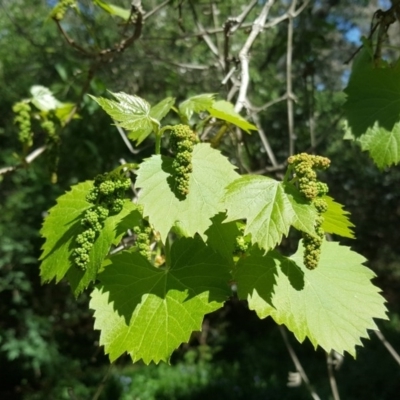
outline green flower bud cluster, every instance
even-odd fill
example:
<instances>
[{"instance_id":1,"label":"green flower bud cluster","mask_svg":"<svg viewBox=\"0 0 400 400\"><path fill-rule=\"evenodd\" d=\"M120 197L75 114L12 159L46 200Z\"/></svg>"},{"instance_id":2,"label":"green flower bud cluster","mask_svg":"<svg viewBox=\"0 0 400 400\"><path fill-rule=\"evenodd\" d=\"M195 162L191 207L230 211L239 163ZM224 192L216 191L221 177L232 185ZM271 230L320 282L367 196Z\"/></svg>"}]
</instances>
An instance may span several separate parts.
<instances>
[{"instance_id":1,"label":"green flower bud cluster","mask_svg":"<svg viewBox=\"0 0 400 400\"><path fill-rule=\"evenodd\" d=\"M323 170L328 168L330 164L330 159L323 157L303 153L289 157L288 162L292 167L297 179L299 187L299 191L311 202L316 209L319 215L316 219L315 226L315 236L303 232L303 240L304 252L303 261L305 266L309 269L315 269L318 265L320 257L320 251L325 235L322 225L324 220L322 214L326 212L328 208L326 201L322 198L328 193L328 185L317 180L317 174L315 170Z\"/></svg>"},{"instance_id":2,"label":"green flower bud cluster","mask_svg":"<svg viewBox=\"0 0 400 400\"><path fill-rule=\"evenodd\" d=\"M175 158L172 164L173 169L178 192L184 199L189 192L189 181L192 170L192 154L194 145L199 142L195 133L191 130L189 126L180 124L173 127L170 137L170 142L171 148L176 154Z\"/></svg>"},{"instance_id":3,"label":"green flower bud cluster","mask_svg":"<svg viewBox=\"0 0 400 400\"><path fill-rule=\"evenodd\" d=\"M318 264L320 258L321 248L324 238L325 234L324 230L322 229L323 217L319 216L316 220L315 227L316 236L312 236L306 233L303 233L303 241L304 251L303 260L304 264L308 269L312 270L316 268Z\"/></svg>"},{"instance_id":4,"label":"green flower bud cluster","mask_svg":"<svg viewBox=\"0 0 400 400\"><path fill-rule=\"evenodd\" d=\"M242 225L238 225L239 232L240 232L238 236L236 236L233 253L234 256L239 257L244 255L247 251L251 245L250 236L248 235L244 235L245 230L245 226L244 224Z\"/></svg>"},{"instance_id":5,"label":"green flower bud cluster","mask_svg":"<svg viewBox=\"0 0 400 400\"><path fill-rule=\"evenodd\" d=\"M152 233L152 230L150 226L146 226L142 225L143 226L138 226L134 227L133 231L136 235L136 246L138 250L139 253L144 257L150 260L151 258L151 254L150 241Z\"/></svg>"},{"instance_id":6,"label":"green flower bud cluster","mask_svg":"<svg viewBox=\"0 0 400 400\"><path fill-rule=\"evenodd\" d=\"M55 20L59 21L63 19L68 8L76 5L76 1L74 0L60 0L56 6L53 9L50 15L50 17L54 19Z\"/></svg>"},{"instance_id":7,"label":"green flower bud cluster","mask_svg":"<svg viewBox=\"0 0 400 400\"><path fill-rule=\"evenodd\" d=\"M30 116L31 106L26 102L22 101L17 103L13 105L13 111L16 115L14 119L14 123L18 125L19 130L19 134L18 136L19 140L25 148L30 148L33 144L33 134L31 130L31 123Z\"/></svg>"},{"instance_id":8,"label":"green flower bud cluster","mask_svg":"<svg viewBox=\"0 0 400 400\"><path fill-rule=\"evenodd\" d=\"M122 210L126 191L130 188L130 179L117 174L104 174L96 177L92 188L86 197L87 201L94 205L86 210L81 220L81 224L84 228L83 232L77 236L75 241L77 245L73 252L73 259L76 265L85 270L90 260L89 255L94 243L104 226L105 220L110 216L118 214Z\"/></svg>"},{"instance_id":9,"label":"green flower bud cluster","mask_svg":"<svg viewBox=\"0 0 400 400\"><path fill-rule=\"evenodd\" d=\"M300 153L302 154L295 155L288 158L288 163L293 169L298 181L299 186L299 190L307 199L312 201L315 197L321 196L327 193L327 186L317 181L317 174L315 170L326 170L330 165L330 160L324 157L312 155L305 153Z\"/></svg>"}]
</instances>

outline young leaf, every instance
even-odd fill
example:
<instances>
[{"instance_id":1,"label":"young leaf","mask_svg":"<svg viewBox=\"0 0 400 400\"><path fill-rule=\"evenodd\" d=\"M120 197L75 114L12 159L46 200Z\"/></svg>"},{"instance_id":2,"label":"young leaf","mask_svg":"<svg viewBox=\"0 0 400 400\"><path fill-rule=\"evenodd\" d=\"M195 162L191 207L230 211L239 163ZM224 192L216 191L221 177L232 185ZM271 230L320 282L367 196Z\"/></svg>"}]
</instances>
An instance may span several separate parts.
<instances>
[{"instance_id":1,"label":"young leaf","mask_svg":"<svg viewBox=\"0 0 400 400\"><path fill-rule=\"evenodd\" d=\"M121 18L127 22L130 17L131 13L129 9L125 9L111 4L106 3L100 0L94 0L94 3L111 15L114 15Z\"/></svg>"},{"instance_id":2,"label":"young leaf","mask_svg":"<svg viewBox=\"0 0 400 400\"><path fill-rule=\"evenodd\" d=\"M363 52L357 58L350 77L349 83L345 91L347 95L347 100L344 106L344 111L353 135L358 137L367 132L368 128L373 128L375 124L389 132L393 130L394 126L400 119L400 65L399 61L393 68L376 68L367 53Z\"/></svg>"},{"instance_id":3,"label":"young leaf","mask_svg":"<svg viewBox=\"0 0 400 400\"><path fill-rule=\"evenodd\" d=\"M93 281L117 234L115 229L118 223L125 217L136 210L136 205L127 200L123 210L117 216L107 218L104 228L96 240L90 253L90 261L85 271L75 266L72 261L72 253L75 247L75 240L77 235L82 232L81 219L85 210L92 206L85 199L92 185L92 181L87 181L72 187L70 191L58 198L55 206L49 210L49 214L44 221L40 234L46 239L42 247L41 263L40 270L42 282L47 282L55 279L57 283L66 275L71 284L73 291L77 295Z\"/></svg>"},{"instance_id":4,"label":"young leaf","mask_svg":"<svg viewBox=\"0 0 400 400\"><path fill-rule=\"evenodd\" d=\"M227 101L223 100L218 100L220 101L215 101L212 105L212 107L208 109L208 112L214 117L225 121L234 124L248 133L250 133L250 130L257 130L257 128L252 124L245 119L239 114L234 110L233 104Z\"/></svg>"},{"instance_id":5,"label":"young leaf","mask_svg":"<svg viewBox=\"0 0 400 400\"><path fill-rule=\"evenodd\" d=\"M372 284L371 279L376 275L362 264L366 259L348 248L333 242L324 242L318 268L310 271L303 264L303 250L301 245L296 253L289 259L272 252L264 256L248 257L239 261L235 276L239 297L248 300L250 309L255 310L260 319L270 316L279 324L285 324L301 343L307 337L315 347L320 346L327 352L334 350L341 354L346 351L355 357L355 345L362 345L360 338L368 338L367 329L377 329L373 318L387 319L383 296L379 295L380 290Z\"/></svg>"},{"instance_id":6,"label":"young leaf","mask_svg":"<svg viewBox=\"0 0 400 400\"><path fill-rule=\"evenodd\" d=\"M143 189L140 193L138 203L144 207L143 216L149 217L149 221L160 233L162 241L165 242L167 235L171 228L175 227L185 236L193 236L198 232L202 237L211 223L211 217L225 210L220 201L224 192L224 187L240 176L234 171L235 167L217 150L212 149L208 144L196 144L192 154L192 161L193 171L190 176L189 187L189 193L183 201L177 197L173 179L172 158L156 155L143 162L140 166L136 182L136 186Z\"/></svg>"},{"instance_id":7,"label":"young leaf","mask_svg":"<svg viewBox=\"0 0 400 400\"><path fill-rule=\"evenodd\" d=\"M382 127L377 126L376 124L371 128L367 130L366 134L362 135L358 140L360 143L363 151L368 151L378 168L382 169L391 166L392 164L397 165L400 161L400 122L397 122L391 131L389 131Z\"/></svg>"},{"instance_id":8,"label":"young leaf","mask_svg":"<svg viewBox=\"0 0 400 400\"><path fill-rule=\"evenodd\" d=\"M44 111L48 111L57 109L61 104L54 96L52 92L48 88L38 85L36 85L31 87L30 91L32 95L31 101L39 110Z\"/></svg>"},{"instance_id":9,"label":"young leaf","mask_svg":"<svg viewBox=\"0 0 400 400\"><path fill-rule=\"evenodd\" d=\"M226 208L228 217L226 222L245 218L247 222L244 234L251 234L251 239L253 244L257 243L263 250L270 250L281 242L283 234L287 236L291 225L314 236L315 234L315 219L317 215L316 209L311 204L307 204L301 196L296 194L294 186L282 185L284 184L267 177L252 175L244 176L230 184L226 189L226 193L223 201Z\"/></svg>"},{"instance_id":10,"label":"young leaf","mask_svg":"<svg viewBox=\"0 0 400 400\"><path fill-rule=\"evenodd\" d=\"M132 140L136 140L138 145L153 131L152 120L150 114L150 104L144 100L137 96L121 92L119 93L111 93L118 101L118 102L100 97L98 98L91 96L90 97L94 100L122 127L130 131L129 136Z\"/></svg>"},{"instance_id":11,"label":"young leaf","mask_svg":"<svg viewBox=\"0 0 400 400\"><path fill-rule=\"evenodd\" d=\"M163 100L155 105L155 106L151 107L150 113L150 117L154 118L155 120L160 121L165 117L170 110L174 104L176 98L168 97Z\"/></svg>"},{"instance_id":12,"label":"young leaf","mask_svg":"<svg viewBox=\"0 0 400 400\"><path fill-rule=\"evenodd\" d=\"M193 113L198 113L209 110L214 102L214 94L203 94L194 96L186 100L179 105L179 111L181 115L189 121Z\"/></svg>"},{"instance_id":13,"label":"young leaf","mask_svg":"<svg viewBox=\"0 0 400 400\"><path fill-rule=\"evenodd\" d=\"M143 257L138 253L126 252L111 257L110 263L99 276L101 283L93 293L90 308L95 310L95 329L101 330L100 344L104 346L112 362L127 351L135 362L141 359L146 363L168 361L172 353L180 344L188 341L192 332L200 330L204 315L220 308L231 293L228 283L230 276L226 261L202 242L200 238L190 239L185 238L175 241L171 249L171 264L166 268L155 268Z\"/></svg>"},{"instance_id":14,"label":"young leaf","mask_svg":"<svg viewBox=\"0 0 400 400\"><path fill-rule=\"evenodd\" d=\"M324 196L324 199L327 203L328 208L327 212L323 214L324 220L322 226L322 228L325 232L339 235L343 237L354 238L354 232L351 230L354 226L349 219L348 215L351 214L347 211L343 210L343 206L339 203L335 202L333 198L329 196Z\"/></svg>"}]
</instances>

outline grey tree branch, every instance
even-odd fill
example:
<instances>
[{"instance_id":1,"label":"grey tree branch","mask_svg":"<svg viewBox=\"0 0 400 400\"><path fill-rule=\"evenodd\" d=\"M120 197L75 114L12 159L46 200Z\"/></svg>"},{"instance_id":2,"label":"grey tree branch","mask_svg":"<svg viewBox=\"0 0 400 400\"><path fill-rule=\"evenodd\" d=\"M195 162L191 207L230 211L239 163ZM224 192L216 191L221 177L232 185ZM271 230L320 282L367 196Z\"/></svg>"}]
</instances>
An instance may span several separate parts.
<instances>
[{"instance_id":1,"label":"grey tree branch","mask_svg":"<svg viewBox=\"0 0 400 400\"><path fill-rule=\"evenodd\" d=\"M297 370L305 384L311 395L314 400L320 400L320 398L313 388L312 387L308 378L295 352L288 339L287 334L285 328L281 325L279 325L279 329L290 356Z\"/></svg>"},{"instance_id":2,"label":"grey tree branch","mask_svg":"<svg viewBox=\"0 0 400 400\"><path fill-rule=\"evenodd\" d=\"M289 155L294 155L294 142L295 138L294 133L294 96L292 90L292 66L293 44L293 18L294 11L296 7L297 0L293 0L291 4L290 8L288 12L288 21L287 45L286 68L286 80L287 82L286 87L287 107L288 125L289 147Z\"/></svg>"},{"instance_id":3,"label":"grey tree branch","mask_svg":"<svg viewBox=\"0 0 400 400\"><path fill-rule=\"evenodd\" d=\"M257 112L252 111L253 108L252 108L250 104L247 104L250 115L254 122L256 126L262 143L266 152L271 163L274 168L278 167L278 163L276 159L273 151L270 145L266 135L261 125L261 123L258 115Z\"/></svg>"},{"instance_id":4,"label":"grey tree branch","mask_svg":"<svg viewBox=\"0 0 400 400\"><path fill-rule=\"evenodd\" d=\"M382 333L380 331L376 330L374 332L391 355L393 358L399 365L400 367L400 356L393 347L386 339Z\"/></svg>"},{"instance_id":5,"label":"grey tree branch","mask_svg":"<svg viewBox=\"0 0 400 400\"><path fill-rule=\"evenodd\" d=\"M334 367L335 363L332 357L332 352L327 352L326 355L327 361L327 365L329 380L334 400L340 400L339 392L338 389L333 369L334 369Z\"/></svg>"},{"instance_id":6,"label":"grey tree branch","mask_svg":"<svg viewBox=\"0 0 400 400\"><path fill-rule=\"evenodd\" d=\"M24 164L29 164L31 163L45 151L47 147L48 146L44 145L40 147L31 152L26 158L25 156L24 162L17 165L13 166L4 167L0 169L0 175L10 172L15 171L15 170L24 166Z\"/></svg>"},{"instance_id":7,"label":"grey tree branch","mask_svg":"<svg viewBox=\"0 0 400 400\"><path fill-rule=\"evenodd\" d=\"M246 100L248 87L250 78L249 75L249 52L255 40L262 30L270 10L270 9L274 2L274 0L268 0L264 5L259 15L254 22L252 28L251 32L242 48L239 53L239 57L241 68L241 81L239 91L239 95L235 105L235 111L240 112L244 106Z\"/></svg>"}]
</instances>

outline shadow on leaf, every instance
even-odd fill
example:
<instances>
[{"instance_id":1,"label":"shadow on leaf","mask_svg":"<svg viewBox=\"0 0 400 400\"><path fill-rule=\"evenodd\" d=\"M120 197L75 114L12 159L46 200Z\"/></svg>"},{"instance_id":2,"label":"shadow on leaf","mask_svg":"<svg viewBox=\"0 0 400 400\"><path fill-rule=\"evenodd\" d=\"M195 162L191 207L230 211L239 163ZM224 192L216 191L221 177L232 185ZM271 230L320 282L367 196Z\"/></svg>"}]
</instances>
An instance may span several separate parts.
<instances>
[{"instance_id":1,"label":"shadow on leaf","mask_svg":"<svg viewBox=\"0 0 400 400\"><path fill-rule=\"evenodd\" d=\"M168 301L176 301L182 304L191 300L207 292L207 303L215 302L223 302L232 294L228 283L231 278L228 264L223 258L203 242L199 237L195 238L183 238L174 242L170 250L171 264L164 269L156 268L145 258L138 253L125 251L110 258L110 263L104 271L98 275L100 282L99 289L103 292L109 292L109 302L113 302L115 311L124 317L128 325L135 311L149 295L155 295L163 301L164 306L168 307Z\"/></svg>"}]
</instances>

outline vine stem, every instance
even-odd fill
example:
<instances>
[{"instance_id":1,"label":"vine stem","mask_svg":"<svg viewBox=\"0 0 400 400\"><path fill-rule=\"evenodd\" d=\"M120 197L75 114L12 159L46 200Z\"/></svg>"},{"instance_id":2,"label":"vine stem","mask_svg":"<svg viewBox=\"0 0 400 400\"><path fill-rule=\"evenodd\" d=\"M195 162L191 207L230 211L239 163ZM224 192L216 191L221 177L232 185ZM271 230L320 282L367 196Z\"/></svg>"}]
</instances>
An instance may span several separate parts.
<instances>
[{"instance_id":1,"label":"vine stem","mask_svg":"<svg viewBox=\"0 0 400 400\"><path fill-rule=\"evenodd\" d=\"M400 367L400 356L393 347L387 340L382 333L378 330L374 331L374 332L391 355L393 358L399 365Z\"/></svg>"},{"instance_id":2,"label":"vine stem","mask_svg":"<svg viewBox=\"0 0 400 400\"><path fill-rule=\"evenodd\" d=\"M297 370L305 384L311 395L314 400L321 400L317 393L315 391L312 387L308 378L295 352L289 341L285 328L283 326L279 325L279 329L290 356Z\"/></svg>"},{"instance_id":3,"label":"vine stem","mask_svg":"<svg viewBox=\"0 0 400 400\"><path fill-rule=\"evenodd\" d=\"M330 384L334 400L340 400L339 392L338 389L333 369L334 362L332 358L332 352L326 352L327 364L328 373L329 379Z\"/></svg>"},{"instance_id":4,"label":"vine stem","mask_svg":"<svg viewBox=\"0 0 400 400\"><path fill-rule=\"evenodd\" d=\"M287 105L288 123L289 149L289 155L294 155L294 106L293 108L294 97L292 89L292 67L293 45L293 21L297 0L293 0L288 13L288 22L287 45L286 70L287 85L286 90Z\"/></svg>"}]
</instances>

